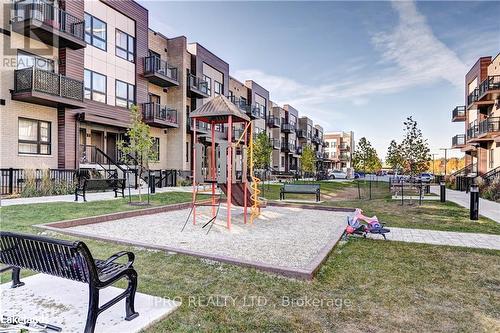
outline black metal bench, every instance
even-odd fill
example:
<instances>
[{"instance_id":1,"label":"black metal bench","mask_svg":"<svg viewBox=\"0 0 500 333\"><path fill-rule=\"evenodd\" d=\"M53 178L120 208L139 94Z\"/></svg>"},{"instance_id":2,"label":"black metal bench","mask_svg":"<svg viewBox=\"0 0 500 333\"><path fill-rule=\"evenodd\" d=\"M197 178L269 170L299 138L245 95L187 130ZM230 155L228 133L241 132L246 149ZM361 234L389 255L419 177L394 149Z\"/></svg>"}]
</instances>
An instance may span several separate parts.
<instances>
[{"instance_id":1,"label":"black metal bench","mask_svg":"<svg viewBox=\"0 0 500 333\"><path fill-rule=\"evenodd\" d=\"M121 300L126 299L125 305L126 315L125 320L132 320L139 315L134 308L134 302L137 285L137 274L133 266L135 255L130 252L118 252L106 260L93 259L88 247L81 241L72 242L45 237L0 231L0 262L12 267L12 288L20 287L24 285L20 280L20 269L26 269L89 284L89 304L86 324L84 333L93 333L95 328L98 315ZM99 290L111 285L122 278L127 278L128 286L125 291L103 305L99 307ZM119 257L128 256L128 261L125 265L115 262ZM56 284L53 292L57 292Z\"/></svg>"},{"instance_id":2,"label":"black metal bench","mask_svg":"<svg viewBox=\"0 0 500 333\"><path fill-rule=\"evenodd\" d=\"M104 179L93 179L83 178L77 185L75 188L75 201L78 201L78 197L81 196L83 197L84 201L86 201L86 191L96 191L113 190L116 198L119 191L124 198L125 183L125 179L116 178Z\"/></svg>"},{"instance_id":3,"label":"black metal bench","mask_svg":"<svg viewBox=\"0 0 500 333\"><path fill-rule=\"evenodd\" d=\"M319 202L320 200L320 185L318 184L284 184L281 189L280 194L280 200L284 200L285 198L285 193L302 194L315 194L316 196L316 201Z\"/></svg>"}]
</instances>

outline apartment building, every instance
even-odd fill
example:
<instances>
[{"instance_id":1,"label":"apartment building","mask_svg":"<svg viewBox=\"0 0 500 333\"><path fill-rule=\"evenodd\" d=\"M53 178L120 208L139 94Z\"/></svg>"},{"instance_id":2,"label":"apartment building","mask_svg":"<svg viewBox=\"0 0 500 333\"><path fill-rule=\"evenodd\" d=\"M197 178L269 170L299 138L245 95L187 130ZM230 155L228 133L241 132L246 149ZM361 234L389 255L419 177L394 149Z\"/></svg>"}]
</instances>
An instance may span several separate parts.
<instances>
[{"instance_id":1,"label":"apartment building","mask_svg":"<svg viewBox=\"0 0 500 333\"><path fill-rule=\"evenodd\" d=\"M464 132L456 135L452 138L452 148L461 149L465 154L469 172L475 173L484 176L496 169L500 166L500 53L495 58L489 57L480 57L465 76L465 104L454 108L452 112L452 122L464 122Z\"/></svg>"},{"instance_id":2,"label":"apartment building","mask_svg":"<svg viewBox=\"0 0 500 333\"><path fill-rule=\"evenodd\" d=\"M341 170L347 171L352 168L352 154L355 148L354 134L352 131L346 132L338 131L340 132L331 132L325 133L324 138L325 143L324 152L328 159L328 169L332 169Z\"/></svg>"},{"instance_id":3,"label":"apartment building","mask_svg":"<svg viewBox=\"0 0 500 333\"><path fill-rule=\"evenodd\" d=\"M269 136L273 147L272 165L277 171L294 172L300 169L301 142L299 133L299 111L289 105L279 106L271 101L269 90L250 79L243 82L229 76L229 64L199 43L189 43L185 36L169 37L148 28L148 10L132 0L115 1L101 0L52 1L46 0L15 1L3 0L4 14L1 18L1 45L4 52L1 70L0 121L1 125L0 168L41 168L61 169L94 168L109 161L123 163L117 145L119 140L127 140L125 133L131 122L130 106L136 105L142 113L144 122L150 126L157 153L157 160L149 162L152 169L175 169L190 173L192 160L192 125L188 114L216 95L225 95L253 120L254 135L265 131ZM323 159L323 128L309 120L309 142L316 149L318 159ZM198 123L196 131L202 142L210 143L211 124ZM216 141L227 140L227 127L216 125ZM234 128L235 137L243 129Z\"/></svg>"},{"instance_id":4,"label":"apartment building","mask_svg":"<svg viewBox=\"0 0 500 333\"><path fill-rule=\"evenodd\" d=\"M116 144L130 123L130 105L147 102L148 81L143 77L143 58L147 56L148 26L148 11L133 1L11 1L3 3L4 14L2 25L2 48L4 55L1 71L1 93L0 120L2 124L1 167L30 168L58 168L75 169L81 164L94 163L96 149L89 151L84 145L91 145L112 158L117 158Z\"/></svg>"}]
</instances>

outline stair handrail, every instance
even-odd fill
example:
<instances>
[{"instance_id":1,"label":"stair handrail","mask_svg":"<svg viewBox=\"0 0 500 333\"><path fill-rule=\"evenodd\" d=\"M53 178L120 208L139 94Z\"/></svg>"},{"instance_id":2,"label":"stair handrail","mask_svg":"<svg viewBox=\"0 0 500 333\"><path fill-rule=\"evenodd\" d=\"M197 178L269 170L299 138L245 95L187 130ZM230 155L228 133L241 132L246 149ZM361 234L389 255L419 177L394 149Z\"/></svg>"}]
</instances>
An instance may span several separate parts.
<instances>
[{"instance_id":1,"label":"stair handrail","mask_svg":"<svg viewBox=\"0 0 500 333\"><path fill-rule=\"evenodd\" d=\"M492 181L491 180L500 175L500 166L497 167L489 171L481 176L486 183L488 184Z\"/></svg>"}]
</instances>

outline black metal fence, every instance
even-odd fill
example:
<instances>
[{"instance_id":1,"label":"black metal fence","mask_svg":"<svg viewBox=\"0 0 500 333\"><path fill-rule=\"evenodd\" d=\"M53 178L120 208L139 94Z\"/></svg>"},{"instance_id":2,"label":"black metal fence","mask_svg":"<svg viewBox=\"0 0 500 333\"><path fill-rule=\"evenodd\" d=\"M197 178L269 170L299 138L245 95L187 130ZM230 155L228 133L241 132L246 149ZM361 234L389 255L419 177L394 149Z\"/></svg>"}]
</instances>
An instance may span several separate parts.
<instances>
[{"instance_id":1,"label":"black metal fence","mask_svg":"<svg viewBox=\"0 0 500 333\"><path fill-rule=\"evenodd\" d=\"M150 170L150 175L155 177L155 186L159 188L164 187L173 187L177 186L177 179L178 171L174 169L161 169L157 170Z\"/></svg>"},{"instance_id":2,"label":"black metal fence","mask_svg":"<svg viewBox=\"0 0 500 333\"><path fill-rule=\"evenodd\" d=\"M51 182L58 183L69 188L73 186L74 180L75 170L71 169L35 169L31 170L27 169L3 168L0 171L0 195L8 195L22 192L26 185L27 177L34 177L37 191L41 189L43 178L48 176ZM29 172L33 172L33 175L29 175Z\"/></svg>"}]
</instances>

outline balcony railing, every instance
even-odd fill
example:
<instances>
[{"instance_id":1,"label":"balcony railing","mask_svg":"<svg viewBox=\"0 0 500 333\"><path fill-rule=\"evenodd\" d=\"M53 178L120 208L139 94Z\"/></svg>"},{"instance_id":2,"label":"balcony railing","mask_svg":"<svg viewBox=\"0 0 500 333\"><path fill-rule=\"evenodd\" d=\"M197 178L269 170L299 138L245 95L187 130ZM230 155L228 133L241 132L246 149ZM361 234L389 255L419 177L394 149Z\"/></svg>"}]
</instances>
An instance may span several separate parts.
<instances>
[{"instance_id":1,"label":"balcony railing","mask_svg":"<svg viewBox=\"0 0 500 333\"><path fill-rule=\"evenodd\" d=\"M178 71L176 67L171 66L165 61L156 56L149 56L144 58L144 76L151 82L157 85L164 87L173 86L178 85Z\"/></svg>"},{"instance_id":2,"label":"balcony railing","mask_svg":"<svg viewBox=\"0 0 500 333\"><path fill-rule=\"evenodd\" d=\"M477 101L479 96L479 89L477 88L473 90L473 92L468 95L467 101L467 105L469 106L473 103Z\"/></svg>"},{"instance_id":3,"label":"balcony railing","mask_svg":"<svg viewBox=\"0 0 500 333\"><path fill-rule=\"evenodd\" d=\"M466 131L466 139L469 140L478 136L478 125L472 125L468 127Z\"/></svg>"},{"instance_id":4,"label":"balcony railing","mask_svg":"<svg viewBox=\"0 0 500 333\"><path fill-rule=\"evenodd\" d=\"M14 71L14 83L13 98L19 100L24 100L28 102L32 102L37 104L48 105L64 104L70 107L83 107L83 95L84 85L82 81L77 80L52 72L32 67L31 68L19 69Z\"/></svg>"},{"instance_id":5,"label":"balcony railing","mask_svg":"<svg viewBox=\"0 0 500 333\"><path fill-rule=\"evenodd\" d=\"M480 122L478 127L478 131L480 135L489 133L494 132L499 132L500 130L500 117L490 117Z\"/></svg>"},{"instance_id":6,"label":"balcony railing","mask_svg":"<svg viewBox=\"0 0 500 333\"><path fill-rule=\"evenodd\" d=\"M278 117L273 116L269 116L267 120L267 126L270 127L279 128L280 126L280 118Z\"/></svg>"},{"instance_id":7,"label":"balcony railing","mask_svg":"<svg viewBox=\"0 0 500 333\"><path fill-rule=\"evenodd\" d=\"M246 100L239 98L235 96L229 96L228 99L240 109L240 110L246 114L248 114L250 111L251 107L247 102Z\"/></svg>"},{"instance_id":8,"label":"balcony railing","mask_svg":"<svg viewBox=\"0 0 500 333\"><path fill-rule=\"evenodd\" d=\"M482 96L489 91L494 90L499 90L500 88L500 75L496 75L494 76L490 76L480 84L479 89L478 98L484 97Z\"/></svg>"},{"instance_id":9,"label":"balcony railing","mask_svg":"<svg viewBox=\"0 0 500 333\"><path fill-rule=\"evenodd\" d=\"M296 130L296 125L291 123L283 123L282 122L281 127L282 132L291 132Z\"/></svg>"},{"instance_id":10,"label":"balcony railing","mask_svg":"<svg viewBox=\"0 0 500 333\"><path fill-rule=\"evenodd\" d=\"M296 148L295 143L291 143L283 142L281 144L281 150L284 152L295 152L296 150Z\"/></svg>"},{"instance_id":11,"label":"balcony railing","mask_svg":"<svg viewBox=\"0 0 500 333\"><path fill-rule=\"evenodd\" d=\"M303 153L303 147L304 146L300 145L296 147L296 153L300 155Z\"/></svg>"},{"instance_id":12,"label":"balcony railing","mask_svg":"<svg viewBox=\"0 0 500 333\"><path fill-rule=\"evenodd\" d=\"M202 132L208 132L209 128L209 124L198 120L196 123L196 130ZM194 130L193 129L193 125L194 121L193 118L189 118L189 120L187 123L187 129L190 131Z\"/></svg>"},{"instance_id":13,"label":"balcony railing","mask_svg":"<svg viewBox=\"0 0 500 333\"><path fill-rule=\"evenodd\" d=\"M466 107L464 106L457 106L453 109L452 114L452 122L459 121L464 121L466 117Z\"/></svg>"},{"instance_id":14,"label":"balcony railing","mask_svg":"<svg viewBox=\"0 0 500 333\"><path fill-rule=\"evenodd\" d=\"M339 149L342 150L349 150L349 146L346 144L342 143L339 145Z\"/></svg>"},{"instance_id":15,"label":"balcony railing","mask_svg":"<svg viewBox=\"0 0 500 333\"><path fill-rule=\"evenodd\" d=\"M452 137L452 147L455 147L464 146L466 142L466 135L464 134L460 134Z\"/></svg>"},{"instance_id":16,"label":"balcony railing","mask_svg":"<svg viewBox=\"0 0 500 333\"><path fill-rule=\"evenodd\" d=\"M307 131L303 129L298 129L296 132L297 137L300 138L307 138Z\"/></svg>"},{"instance_id":17,"label":"balcony railing","mask_svg":"<svg viewBox=\"0 0 500 333\"><path fill-rule=\"evenodd\" d=\"M317 135L313 135L312 140L314 143L320 143L321 140L319 136Z\"/></svg>"},{"instance_id":18,"label":"balcony railing","mask_svg":"<svg viewBox=\"0 0 500 333\"><path fill-rule=\"evenodd\" d=\"M143 120L153 126L158 127L178 127L177 110L169 108L163 105L156 103L142 103Z\"/></svg>"},{"instance_id":19,"label":"balcony railing","mask_svg":"<svg viewBox=\"0 0 500 333\"><path fill-rule=\"evenodd\" d=\"M187 74L187 76L188 86L190 90L195 96L195 97L202 98L206 98L210 97L208 93L208 83L200 78L196 76L193 74Z\"/></svg>"},{"instance_id":20,"label":"balcony railing","mask_svg":"<svg viewBox=\"0 0 500 333\"><path fill-rule=\"evenodd\" d=\"M280 149L280 140L278 139L271 139L270 142L273 149Z\"/></svg>"},{"instance_id":21,"label":"balcony railing","mask_svg":"<svg viewBox=\"0 0 500 333\"><path fill-rule=\"evenodd\" d=\"M37 35L41 40L47 44L54 46L64 47L68 46L74 49L79 49L85 47L84 32L84 20L74 16L61 9L41 0L22 1L14 1L13 10L12 24L15 31L29 36L30 29L40 31ZM34 24L33 20L39 22Z\"/></svg>"}]
</instances>

